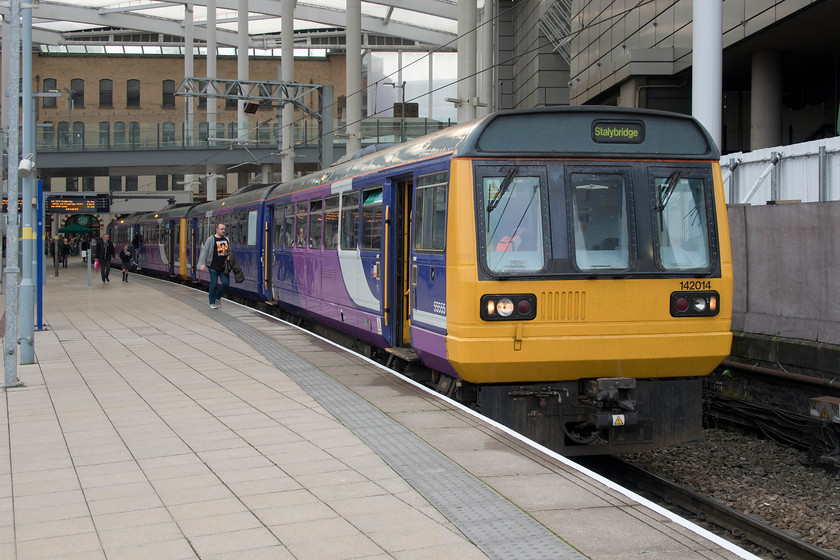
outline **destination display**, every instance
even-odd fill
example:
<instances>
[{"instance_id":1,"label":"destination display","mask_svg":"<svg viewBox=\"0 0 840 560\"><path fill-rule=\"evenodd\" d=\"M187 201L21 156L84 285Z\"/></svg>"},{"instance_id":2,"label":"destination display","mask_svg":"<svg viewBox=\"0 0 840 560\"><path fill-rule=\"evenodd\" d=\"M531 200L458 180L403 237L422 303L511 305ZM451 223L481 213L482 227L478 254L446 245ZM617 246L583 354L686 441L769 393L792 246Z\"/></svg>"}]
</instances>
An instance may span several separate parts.
<instances>
[{"instance_id":1,"label":"destination display","mask_svg":"<svg viewBox=\"0 0 840 560\"><path fill-rule=\"evenodd\" d=\"M45 208L46 212L51 213L85 214L86 213L106 213L110 212L110 198L108 194L98 194L89 196L74 196L58 195L46 197L45 204Z\"/></svg>"},{"instance_id":2,"label":"destination display","mask_svg":"<svg viewBox=\"0 0 840 560\"><path fill-rule=\"evenodd\" d=\"M645 134L644 124L636 121L611 121L597 120L593 123L592 132L592 137L595 142L600 143L643 143Z\"/></svg>"}]
</instances>

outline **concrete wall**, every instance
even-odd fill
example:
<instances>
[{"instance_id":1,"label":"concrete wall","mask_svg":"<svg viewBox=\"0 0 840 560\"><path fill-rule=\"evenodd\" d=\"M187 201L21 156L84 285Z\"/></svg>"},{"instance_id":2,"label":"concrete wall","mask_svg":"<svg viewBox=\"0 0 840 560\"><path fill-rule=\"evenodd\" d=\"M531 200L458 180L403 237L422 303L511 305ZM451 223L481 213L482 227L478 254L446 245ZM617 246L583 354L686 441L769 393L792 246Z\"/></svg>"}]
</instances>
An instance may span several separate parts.
<instances>
[{"instance_id":1,"label":"concrete wall","mask_svg":"<svg viewBox=\"0 0 840 560\"><path fill-rule=\"evenodd\" d=\"M840 345L840 201L754 206L736 205L728 207L728 214L735 275L732 330L736 331Z\"/></svg>"}]
</instances>

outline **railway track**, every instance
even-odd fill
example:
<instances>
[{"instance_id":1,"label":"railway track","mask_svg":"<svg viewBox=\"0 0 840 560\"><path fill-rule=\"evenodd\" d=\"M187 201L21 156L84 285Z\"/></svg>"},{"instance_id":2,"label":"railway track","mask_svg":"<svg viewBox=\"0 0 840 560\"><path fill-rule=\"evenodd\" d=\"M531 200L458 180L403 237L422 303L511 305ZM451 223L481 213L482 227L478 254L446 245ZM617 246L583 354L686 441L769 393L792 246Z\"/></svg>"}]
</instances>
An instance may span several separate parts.
<instances>
[{"instance_id":1,"label":"railway track","mask_svg":"<svg viewBox=\"0 0 840 560\"><path fill-rule=\"evenodd\" d=\"M723 530L723 535L737 544L747 541L762 548L775 558L791 560L840 560L840 556L832 554L785 532L774 528L751 516L744 514L681 485L672 482L616 457L594 457L592 458L575 458L574 460L622 485L654 498L667 507L679 509L694 515L697 519L710 523Z\"/></svg>"}]
</instances>

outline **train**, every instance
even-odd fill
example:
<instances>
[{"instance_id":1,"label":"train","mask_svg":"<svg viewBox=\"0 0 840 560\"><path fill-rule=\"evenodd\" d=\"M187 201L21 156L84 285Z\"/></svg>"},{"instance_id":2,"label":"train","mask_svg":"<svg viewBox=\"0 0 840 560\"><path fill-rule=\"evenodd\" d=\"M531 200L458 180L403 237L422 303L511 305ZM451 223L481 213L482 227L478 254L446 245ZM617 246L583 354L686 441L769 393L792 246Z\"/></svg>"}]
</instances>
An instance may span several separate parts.
<instances>
[{"instance_id":1,"label":"train","mask_svg":"<svg viewBox=\"0 0 840 560\"><path fill-rule=\"evenodd\" d=\"M222 222L245 279L230 285L229 296L293 319L467 405L555 451L568 456L635 453L695 439L702 433L702 380L730 354L733 271L718 149L706 130L691 116L652 110L583 106L503 111L399 144L370 146L318 172L276 184L251 184L222 199L116 218L107 229L118 248L137 239L142 272L206 287L209 276L196 265L202 243Z\"/></svg>"}]
</instances>

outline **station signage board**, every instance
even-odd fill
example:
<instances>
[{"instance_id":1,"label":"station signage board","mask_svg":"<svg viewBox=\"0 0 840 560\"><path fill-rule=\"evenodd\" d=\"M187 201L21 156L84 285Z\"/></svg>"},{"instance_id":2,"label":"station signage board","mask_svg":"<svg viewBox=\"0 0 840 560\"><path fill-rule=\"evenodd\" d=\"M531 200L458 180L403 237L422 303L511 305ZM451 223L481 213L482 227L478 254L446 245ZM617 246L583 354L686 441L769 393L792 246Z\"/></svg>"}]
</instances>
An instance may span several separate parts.
<instances>
[{"instance_id":1,"label":"station signage board","mask_svg":"<svg viewBox=\"0 0 840 560\"><path fill-rule=\"evenodd\" d=\"M45 200L45 212L50 213L82 214L95 213L106 213L110 212L110 198L108 194L97 194L81 196L55 195L47 196Z\"/></svg>"}]
</instances>

